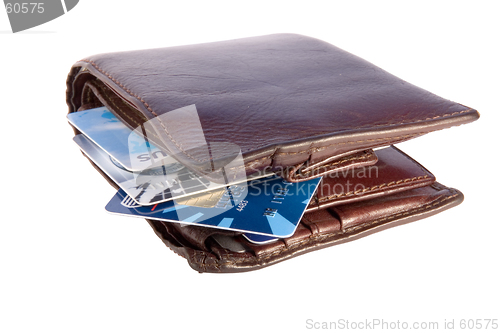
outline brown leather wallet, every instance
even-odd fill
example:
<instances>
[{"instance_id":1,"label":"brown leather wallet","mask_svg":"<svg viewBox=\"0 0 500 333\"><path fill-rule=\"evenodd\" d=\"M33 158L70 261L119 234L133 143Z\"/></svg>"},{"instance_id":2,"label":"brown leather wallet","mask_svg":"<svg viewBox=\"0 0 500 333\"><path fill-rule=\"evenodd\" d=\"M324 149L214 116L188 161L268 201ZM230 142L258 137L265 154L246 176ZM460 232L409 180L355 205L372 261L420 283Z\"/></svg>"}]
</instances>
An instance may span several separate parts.
<instances>
[{"instance_id":1,"label":"brown leather wallet","mask_svg":"<svg viewBox=\"0 0 500 333\"><path fill-rule=\"evenodd\" d=\"M364 60L320 40L295 34L278 34L204 44L95 55L77 62L70 71L67 82L67 102L71 113L104 105L124 123L132 129L152 119L160 119L170 111L195 103L206 140L211 142L224 141L240 147L247 175L259 170L272 170L291 182L299 182L319 176L323 178L294 235L269 244L257 245L247 241L237 232L197 226L187 226L154 220L147 220L163 242L175 252L186 258L193 269L202 272L238 272L258 269L301 254L358 238L380 230L426 217L458 204L464 199L460 192L437 183L431 173L392 145L433 131L474 121L480 116L476 110L442 98L402 80ZM190 136L178 127L160 121L161 130L157 131L154 143L169 151L176 150L179 161L188 163L197 158L192 152L187 152L171 134ZM227 158L223 150L210 157L215 161Z\"/></svg>"}]
</instances>

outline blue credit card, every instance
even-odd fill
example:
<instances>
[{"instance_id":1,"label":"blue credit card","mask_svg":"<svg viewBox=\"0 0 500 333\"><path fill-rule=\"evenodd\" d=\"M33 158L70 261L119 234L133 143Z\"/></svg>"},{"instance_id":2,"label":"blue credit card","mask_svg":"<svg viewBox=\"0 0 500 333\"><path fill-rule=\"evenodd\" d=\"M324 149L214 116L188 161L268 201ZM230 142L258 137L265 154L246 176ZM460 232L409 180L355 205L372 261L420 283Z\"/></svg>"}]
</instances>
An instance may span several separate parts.
<instances>
[{"instance_id":1,"label":"blue credit card","mask_svg":"<svg viewBox=\"0 0 500 333\"><path fill-rule=\"evenodd\" d=\"M136 131L133 131L123 123L105 107L101 107L93 109L71 113L67 115L68 121L95 144L109 155L124 168L129 171L141 171L164 158L168 156L167 153L161 150L144 138L144 136Z\"/></svg>"},{"instance_id":2,"label":"blue credit card","mask_svg":"<svg viewBox=\"0 0 500 333\"><path fill-rule=\"evenodd\" d=\"M229 186L217 205L211 208L206 208L177 204L175 200L161 203L154 206L140 206L136 204L120 189L106 206L106 210L111 213L163 221L197 225L256 234L278 238L290 237L294 232L306 209L322 177L298 183L290 183L277 176L272 176L267 178L249 181L248 183ZM242 201L237 199L238 193L243 192L246 187L246 195Z\"/></svg>"}]
</instances>

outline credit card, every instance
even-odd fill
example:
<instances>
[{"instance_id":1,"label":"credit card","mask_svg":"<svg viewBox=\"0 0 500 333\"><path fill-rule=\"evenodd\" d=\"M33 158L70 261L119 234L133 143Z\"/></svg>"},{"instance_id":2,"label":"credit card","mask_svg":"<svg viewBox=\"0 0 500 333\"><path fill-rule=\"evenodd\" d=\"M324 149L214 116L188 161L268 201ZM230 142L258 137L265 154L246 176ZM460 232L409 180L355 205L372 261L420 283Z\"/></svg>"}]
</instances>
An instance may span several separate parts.
<instances>
[{"instance_id":1,"label":"credit card","mask_svg":"<svg viewBox=\"0 0 500 333\"><path fill-rule=\"evenodd\" d=\"M195 200L197 206L212 207L221 196L222 192L217 190L229 185L243 181L245 176L243 171L240 177L233 177L234 181L227 181L219 177L219 181L210 180L204 175L194 173L164 151L159 149L137 131L133 131L124 124L105 107L70 113L67 117L69 122L75 126L84 135L75 137L75 141L86 155L90 158L128 194L140 205L150 205L175 198L179 199L186 196L190 196L190 203L193 203L194 195L200 194ZM262 171L245 177L250 180L268 176L273 173ZM211 192L203 196L203 192ZM183 112L186 110L179 110L175 112Z\"/></svg>"},{"instance_id":2,"label":"credit card","mask_svg":"<svg viewBox=\"0 0 500 333\"><path fill-rule=\"evenodd\" d=\"M141 171L149 166L153 163L157 162L167 156L166 152L162 151L153 144L145 140L144 137L138 135L123 123L105 107L102 107L88 110L70 113L67 116L68 121L95 144L113 158L119 164L124 168L130 171ZM177 162L173 159L172 163Z\"/></svg>"},{"instance_id":3,"label":"credit card","mask_svg":"<svg viewBox=\"0 0 500 333\"><path fill-rule=\"evenodd\" d=\"M83 152L122 189L136 202L141 205L152 205L164 201L173 199L172 191L176 191L175 196L179 198L199 193L205 191L215 189L216 185L220 188L222 184L212 184L207 180L199 177L185 168L172 168L171 173L168 168L166 169L165 182L169 182L168 186L162 183L150 183L147 178L143 181L138 175L126 170L111 157L91 141L85 136L81 134L75 136L74 140Z\"/></svg>"},{"instance_id":4,"label":"credit card","mask_svg":"<svg viewBox=\"0 0 500 333\"><path fill-rule=\"evenodd\" d=\"M215 183L192 172L181 164L175 161L171 164L167 164L162 167L159 174L154 174L134 173L126 170L109 155L83 134L74 136L74 140L83 152L105 173L134 201L140 205L153 205L162 202L171 200L175 198L178 199L224 188L232 183L227 184ZM248 179L255 179L263 177L265 174L262 173L248 176ZM214 195L206 196L206 201L214 200ZM198 205L206 206L202 199L198 199ZM219 192L218 200L222 194Z\"/></svg>"},{"instance_id":5,"label":"credit card","mask_svg":"<svg viewBox=\"0 0 500 333\"><path fill-rule=\"evenodd\" d=\"M290 183L275 175L271 177L250 181L245 184L232 185L227 188L225 193L214 208L206 208L177 204L174 200L161 203L152 207L147 207L130 204L132 199L120 189L106 206L108 212L116 214L171 222L196 225L256 234L278 238L292 236L322 177L298 183ZM237 200L238 194L244 191L246 187L247 194L244 200Z\"/></svg>"}]
</instances>

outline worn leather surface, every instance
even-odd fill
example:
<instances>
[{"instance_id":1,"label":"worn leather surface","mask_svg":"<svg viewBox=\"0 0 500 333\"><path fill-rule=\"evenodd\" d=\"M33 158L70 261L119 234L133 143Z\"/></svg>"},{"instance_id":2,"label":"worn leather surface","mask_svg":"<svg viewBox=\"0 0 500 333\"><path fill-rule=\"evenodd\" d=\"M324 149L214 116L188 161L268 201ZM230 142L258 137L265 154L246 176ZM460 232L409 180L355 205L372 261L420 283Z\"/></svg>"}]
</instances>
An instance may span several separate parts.
<instances>
[{"instance_id":1,"label":"worn leather surface","mask_svg":"<svg viewBox=\"0 0 500 333\"><path fill-rule=\"evenodd\" d=\"M174 223L148 220L158 236L175 252L187 259L192 268L201 272L240 272L262 268L305 253L359 238L384 229L423 218L459 204L464 198L459 191L439 184L431 173L397 148L374 149L417 137L429 132L474 121L480 116L476 110L442 98L402 80L368 62L325 42L299 35L277 34L215 43L96 55L81 60L72 67L67 80L67 101L70 113L104 105L129 127L134 128L152 119L157 120L149 138L159 146L171 151L180 151L179 160L197 159L196 152L184 150L182 143L190 140L193 125L189 122L171 124L163 120L170 111L195 104L207 142L228 142L241 147L247 173L268 168L281 173L287 180L296 182L320 176L324 177L297 229L293 236L267 245L256 245L248 242L238 233L194 226L181 227ZM228 237L244 247L245 251L235 252L220 245L216 240L217 235ZM119 187L97 168L113 187ZM221 159L225 156L214 154L212 159Z\"/></svg>"},{"instance_id":2,"label":"worn leather surface","mask_svg":"<svg viewBox=\"0 0 500 333\"><path fill-rule=\"evenodd\" d=\"M86 103L99 102L106 105L121 119L132 127L176 109L195 103L207 142L228 142L239 146L244 155L247 170L292 167L298 168L307 162L312 164L345 155L406 140L436 130L473 121L479 117L476 110L439 97L400 79L368 62L325 42L305 36L290 34L264 36L204 44L105 54L90 56L75 64L68 78L68 104L72 113ZM193 163L197 158L183 149L182 142L190 139L190 124L171 124L160 121L155 136L159 145L179 152L179 158Z\"/></svg>"},{"instance_id":3,"label":"worn leather surface","mask_svg":"<svg viewBox=\"0 0 500 333\"><path fill-rule=\"evenodd\" d=\"M316 194L293 236L265 245L256 245L247 241L238 233L193 226L180 226L172 223L148 220L157 234L173 251L186 258L193 269L202 272L238 272L259 269L308 252L359 238L384 229L417 220L426 217L457 205L463 200L463 195L457 190L446 187L436 182L434 176L422 166L394 146L376 151L379 158L377 163L372 167L372 172L369 178L365 167L355 168L344 176L323 178ZM210 237L218 233L230 235L248 250L243 253L236 253L222 247ZM349 182L368 190L357 193L337 192L337 187L346 189ZM378 167L378 172L373 171Z\"/></svg>"},{"instance_id":4,"label":"worn leather surface","mask_svg":"<svg viewBox=\"0 0 500 333\"><path fill-rule=\"evenodd\" d=\"M324 175L313 200L307 210L311 211L315 209L329 207L341 204L370 199L418 187L430 185L436 181L435 177L426 169L417 162L400 150L393 146L386 148L377 150L376 153L378 160L376 164L372 166L362 166L341 171L337 171Z\"/></svg>"},{"instance_id":5,"label":"worn leather surface","mask_svg":"<svg viewBox=\"0 0 500 333\"><path fill-rule=\"evenodd\" d=\"M243 272L263 268L311 251L317 250L360 238L382 230L428 217L460 204L463 200L463 194L457 190L447 187L435 182L433 185L410 190L368 201L368 205L362 205L355 203L336 207L335 210L324 209L305 214L295 233L292 237L269 244L263 245L254 245L245 240L240 236L233 236L239 241L247 246L249 250L243 253L232 252L220 246L210 238L206 238L202 249L195 246L183 237L187 235L196 237L199 227L189 226L181 229L182 234L173 223L148 220L156 233L168 247L181 256L187 259L190 266L200 272L223 273Z\"/></svg>"}]
</instances>

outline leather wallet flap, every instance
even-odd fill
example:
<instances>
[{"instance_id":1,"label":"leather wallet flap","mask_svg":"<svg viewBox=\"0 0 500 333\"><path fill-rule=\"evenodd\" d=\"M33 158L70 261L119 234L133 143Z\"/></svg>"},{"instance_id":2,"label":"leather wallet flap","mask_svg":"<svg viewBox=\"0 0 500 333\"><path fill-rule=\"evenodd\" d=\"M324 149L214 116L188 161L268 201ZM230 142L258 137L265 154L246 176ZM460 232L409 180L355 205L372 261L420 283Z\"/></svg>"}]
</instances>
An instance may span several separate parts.
<instances>
[{"instance_id":1,"label":"leather wallet flap","mask_svg":"<svg viewBox=\"0 0 500 333\"><path fill-rule=\"evenodd\" d=\"M269 168L276 169L290 168L297 170L307 164L304 175L289 174L289 179L295 181L308 178L313 167L330 164L330 172L343 163L336 165L329 162L356 158L360 152L402 141L436 130L473 121L479 117L477 111L457 103L439 97L400 79L366 61L327 43L313 38L290 34L279 34L221 42L97 55L89 57L75 64L68 78L68 102L71 112L90 105L104 104L123 121L133 128L149 120L162 117L174 110L190 105L195 106L207 142L228 142L239 147L243 155L247 172ZM165 121L157 138L158 144L166 146L180 146L171 138L176 126ZM364 162L359 158L359 164L371 165L375 161L369 158ZM223 151L219 156L211 156L215 160L225 158Z\"/></svg>"}]
</instances>

